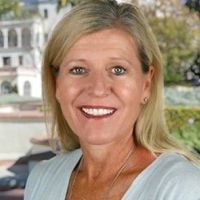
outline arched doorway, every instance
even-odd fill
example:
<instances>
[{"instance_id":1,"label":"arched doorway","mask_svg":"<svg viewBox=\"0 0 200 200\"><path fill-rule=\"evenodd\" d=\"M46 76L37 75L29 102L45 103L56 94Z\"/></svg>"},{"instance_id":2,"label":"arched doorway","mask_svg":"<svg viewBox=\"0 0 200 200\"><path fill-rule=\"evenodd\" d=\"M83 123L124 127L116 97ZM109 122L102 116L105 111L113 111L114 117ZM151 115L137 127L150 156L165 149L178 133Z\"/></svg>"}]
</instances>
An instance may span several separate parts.
<instances>
[{"instance_id":1,"label":"arched doorway","mask_svg":"<svg viewBox=\"0 0 200 200\"><path fill-rule=\"evenodd\" d=\"M23 28L22 31L22 46L25 47L30 47L31 45L31 33L30 29L26 28Z\"/></svg>"},{"instance_id":2,"label":"arched doorway","mask_svg":"<svg viewBox=\"0 0 200 200\"><path fill-rule=\"evenodd\" d=\"M25 81L24 86L24 96L31 96L31 85L29 81Z\"/></svg>"},{"instance_id":3,"label":"arched doorway","mask_svg":"<svg viewBox=\"0 0 200 200\"><path fill-rule=\"evenodd\" d=\"M10 82L8 81L3 81L1 85L1 95L5 95L11 93L12 86Z\"/></svg>"},{"instance_id":4,"label":"arched doorway","mask_svg":"<svg viewBox=\"0 0 200 200\"><path fill-rule=\"evenodd\" d=\"M17 33L15 29L10 29L8 32L8 46L11 47L17 47L18 43Z\"/></svg>"}]
</instances>

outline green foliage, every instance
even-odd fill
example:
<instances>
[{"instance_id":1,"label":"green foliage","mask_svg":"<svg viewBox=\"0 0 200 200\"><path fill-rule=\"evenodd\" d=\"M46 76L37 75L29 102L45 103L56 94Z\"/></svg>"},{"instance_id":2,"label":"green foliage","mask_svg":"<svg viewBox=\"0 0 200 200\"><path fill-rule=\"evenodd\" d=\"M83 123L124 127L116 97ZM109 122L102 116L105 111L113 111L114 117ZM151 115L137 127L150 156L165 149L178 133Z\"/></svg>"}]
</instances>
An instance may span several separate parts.
<instances>
[{"instance_id":1,"label":"green foliage","mask_svg":"<svg viewBox=\"0 0 200 200\"><path fill-rule=\"evenodd\" d=\"M186 24L184 20L178 19L172 16L167 16L169 17L160 18L154 17L149 20L149 22L157 38L159 46L161 50L163 57L164 72L164 76L165 84L178 83L182 81L183 81L183 71L187 68L189 63L192 59L194 56L195 49L193 45L193 35L191 31L189 26Z\"/></svg>"},{"instance_id":2,"label":"green foliage","mask_svg":"<svg viewBox=\"0 0 200 200\"><path fill-rule=\"evenodd\" d=\"M0 18L3 17L1 16L11 12L15 15L13 16L19 16L21 11L20 5L19 4L19 0L0 0Z\"/></svg>"},{"instance_id":3,"label":"green foliage","mask_svg":"<svg viewBox=\"0 0 200 200\"><path fill-rule=\"evenodd\" d=\"M166 85L185 84L184 79L184 72L191 64L195 56L196 52L198 52L199 46L199 38L200 34L198 26L199 26L199 19L196 13L192 12L188 12L188 9L180 1L168 0L169 1L156 0L149 4L144 4L142 7L144 13L156 36L161 52L163 56L164 76L164 80Z\"/></svg>"},{"instance_id":4,"label":"green foliage","mask_svg":"<svg viewBox=\"0 0 200 200\"><path fill-rule=\"evenodd\" d=\"M200 4L199 0L187 0L185 5L188 7L190 8L188 9L194 10L200 13Z\"/></svg>"},{"instance_id":5,"label":"green foliage","mask_svg":"<svg viewBox=\"0 0 200 200\"><path fill-rule=\"evenodd\" d=\"M58 0L58 3L60 7L63 7L68 4L66 3L69 3L69 0Z\"/></svg>"},{"instance_id":6,"label":"green foliage","mask_svg":"<svg viewBox=\"0 0 200 200\"><path fill-rule=\"evenodd\" d=\"M68 3L71 3L72 6L74 6L81 2L81 0L57 0L58 2L58 7L59 9L66 6Z\"/></svg>"},{"instance_id":7,"label":"green foliage","mask_svg":"<svg viewBox=\"0 0 200 200\"><path fill-rule=\"evenodd\" d=\"M69 0L72 5L73 6L74 6L81 2L81 0Z\"/></svg>"},{"instance_id":8,"label":"green foliage","mask_svg":"<svg viewBox=\"0 0 200 200\"><path fill-rule=\"evenodd\" d=\"M167 122L168 127L171 134L181 142L183 143L190 148L193 149L200 151L200 131L199 133L200 127L200 107L180 107L176 106L178 107L167 107L165 111Z\"/></svg>"},{"instance_id":9,"label":"green foliage","mask_svg":"<svg viewBox=\"0 0 200 200\"><path fill-rule=\"evenodd\" d=\"M0 20L19 20L31 18L34 16L38 15L38 11L37 8L30 8L28 9L24 7L19 5L20 0L0 0Z\"/></svg>"},{"instance_id":10,"label":"green foliage","mask_svg":"<svg viewBox=\"0 0 200 200\"><path fill-rule=\"evenodd\" d=\"M70 0L57 0L58 6L57 5L59 11L62 7L65 7L69 2L70 4Z\"/></svg>"}]
</instances>

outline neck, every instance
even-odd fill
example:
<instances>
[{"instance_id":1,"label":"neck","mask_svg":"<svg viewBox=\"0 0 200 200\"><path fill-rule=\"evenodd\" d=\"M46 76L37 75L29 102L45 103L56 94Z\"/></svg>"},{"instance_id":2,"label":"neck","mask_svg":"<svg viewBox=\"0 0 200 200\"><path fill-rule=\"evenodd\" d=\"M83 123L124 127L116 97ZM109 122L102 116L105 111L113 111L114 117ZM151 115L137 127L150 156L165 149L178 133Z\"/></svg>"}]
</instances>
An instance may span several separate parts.
<instances>
[{"instance_id":1,"label":"neck","mask_svg":"<svg viewBox=\"0 0 200 200\"><path fill-rule=\"evenodd\" d=\"M81 146L83 154L83 160L82 165L80 170L85 174L88 180L93 180L101 176L111 175L116 172L123 163L129 154L130 154L130 161L131 159L131 152L134 156L136 149L136 147L133 141L133 140L128 139L130 140L124 140L117 144L115 144L92 146L82 144Z\"/></svg>"}]
</instances>

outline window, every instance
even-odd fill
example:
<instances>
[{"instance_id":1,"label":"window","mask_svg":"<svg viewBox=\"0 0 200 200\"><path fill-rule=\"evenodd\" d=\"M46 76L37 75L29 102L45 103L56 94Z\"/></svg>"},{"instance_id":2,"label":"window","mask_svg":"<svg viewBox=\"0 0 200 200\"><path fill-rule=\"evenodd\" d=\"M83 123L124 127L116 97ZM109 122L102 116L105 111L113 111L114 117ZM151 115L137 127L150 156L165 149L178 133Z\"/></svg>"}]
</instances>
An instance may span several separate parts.
<instances>
[{"instance_id":1,"label":"window","mask_svg":"<svg viewBox=\"0 0 200 200\"><path fill-rule=\"evenodd\" d=\"M48 18L48 10L46 9L44 9L44 18Z\"/></svg>"},{"instance_id":2,"label":"window","mask_svg":"<svg viewBox=\"0 0 200 200\"><path fill-rule=\"evenodd\" d=\"M22 29L22 46L25 47L30 47L31 45L31 33L30 29L26 28L23 28L25 29Z\"/></svg>"},{"instance_id":3,"label":"window","mask_svg":"<svg viewBox=\"0 0 200 200\"><path fill-rule=\"evenodd\" d=\"M37 32L36 39L37 44L40 44L40 34L38 33Z\"/></svg>"},{"instance_id":4,"label":"window","mask_svg":"<svg viewBox=\"0 0 200 200\"><path fill-rule=\"evenodd\" d=\"M44 38L46 42L48 39L48 33L45 33Z\"/></svg>"},{"instance_id":5,"label":"window","mask_svg":"<svg viewBox=\"0 0 200 200\"><path fill-rule=\"evenodd\" d=\"M24 96L31 96L31 85L29 81L26 81L24 84Z\"/></svg>"},{"instance_id":6,"label":"window","mask_svg":"<svg viewBox=\"0 0 200 200\"><path fill-rule=\"evenodd\" d=\"M0 31L0 47L4 47L4 37L2 31Z\"/></svg>"},{"instance_id":7,"label":"window","mask_svg":"<svg viewBox=\"0 0 200 200\"><path fill-rule=\"evenodd\" d=\"M11 91L12 87L10 82L7 81L3 81L5 82L2 82L1 87L1 94L4 95L11 93Z\"/></svg>"},{"instance_id":8,"label":"window","mask_svg":"<svg viewBox=\"0 0 200 200\"><path fill-rule=\"evenodd\" d=\"M18 43L17 36L17 34L15 30L16 29L12 29L8 31L8 46L11 47L17 47Z\"/></svg>"},{"instance_id":9,"label":"window","mask_svg":"<svg viewBox=\"0 0 200 200\"><path fill-rule=\"evenodd\" d=\"M19 56L19 65L23 65L23 56Z\"/></svg>"},{"instance_id":10,"label":"window","mask_svg":"<svg viewBox=\"0 0 200 200\"><path fill-rule=\"evenodd\" d=\"M3 66L11 66L11 58L9 57L3 57Z\"/></svg>"}]
</instances>

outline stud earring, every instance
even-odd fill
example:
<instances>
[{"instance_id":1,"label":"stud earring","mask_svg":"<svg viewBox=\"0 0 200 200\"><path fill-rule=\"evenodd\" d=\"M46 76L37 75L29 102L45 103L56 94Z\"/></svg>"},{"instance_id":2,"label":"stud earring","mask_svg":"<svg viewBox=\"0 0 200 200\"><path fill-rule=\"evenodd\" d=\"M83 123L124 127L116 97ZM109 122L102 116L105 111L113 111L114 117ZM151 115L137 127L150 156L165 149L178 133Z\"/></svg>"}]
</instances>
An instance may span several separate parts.
<instances>
[{"instance_id":1,"label":"stud earring","mask_svg":"<svg viewBox=\"0 0 200 200\"><path fill-rule=\"evenodd\" d=\"M148 101L148 97L145 97L143 100L143 104L146 104Z\"/></svg>"}]
</instances>

